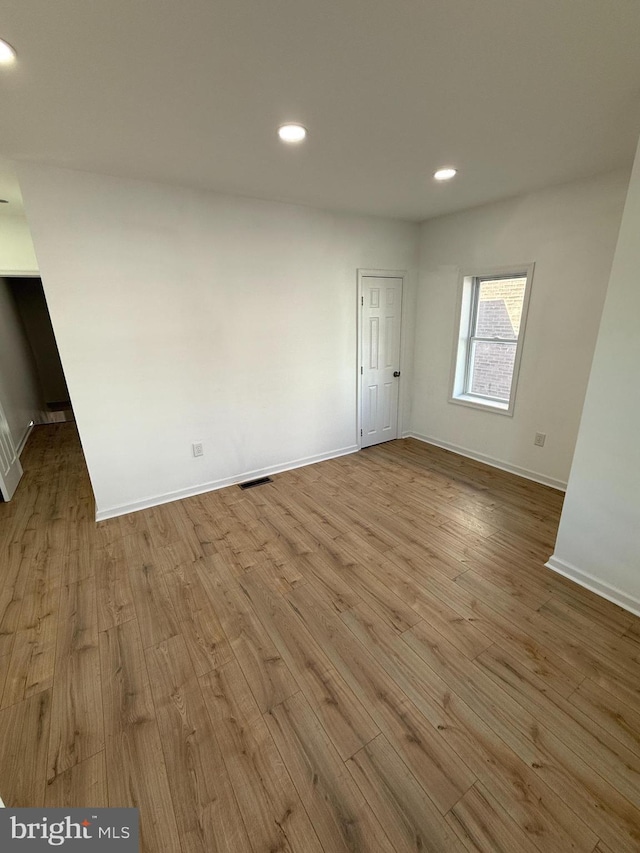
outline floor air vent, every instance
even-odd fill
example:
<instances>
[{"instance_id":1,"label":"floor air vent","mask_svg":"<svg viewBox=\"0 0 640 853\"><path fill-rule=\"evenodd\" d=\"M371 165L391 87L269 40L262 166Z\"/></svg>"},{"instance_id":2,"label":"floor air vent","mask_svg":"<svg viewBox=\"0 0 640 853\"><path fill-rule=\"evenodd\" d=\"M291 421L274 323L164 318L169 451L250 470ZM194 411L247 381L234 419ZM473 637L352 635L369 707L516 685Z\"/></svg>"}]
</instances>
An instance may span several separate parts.
<instances>
[{"instance_id":1,"label":"floor air vent","mask_svg":"<svg viewBox=\"0 0 640 853\"><path fill-rule=\"evenodd\" d=\"M240 488L244 490L265 484L273 482L270 477L262 477L256 479L239 484Z\"/></svg>"}]
</instances>

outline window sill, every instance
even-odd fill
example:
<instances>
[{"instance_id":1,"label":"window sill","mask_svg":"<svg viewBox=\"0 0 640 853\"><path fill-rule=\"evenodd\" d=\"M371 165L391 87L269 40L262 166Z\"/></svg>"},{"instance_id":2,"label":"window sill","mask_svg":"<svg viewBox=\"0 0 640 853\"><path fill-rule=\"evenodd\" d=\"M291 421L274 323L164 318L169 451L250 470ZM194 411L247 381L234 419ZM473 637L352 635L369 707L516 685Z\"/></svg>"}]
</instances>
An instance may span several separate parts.
<instances>
[{"instance_id":1,"label":"window sill","mask_svg":"<svg viewBox=\"0 0 640 853\"><path fill-rule=\"evenodd\" d=\"M512 417L513 415L513 403L502 403L497 401L487 400L470 395L458 395L450 398L449 402L459 405L467 406L471 408L478 409Z\"/></svg>"}]
</instances>

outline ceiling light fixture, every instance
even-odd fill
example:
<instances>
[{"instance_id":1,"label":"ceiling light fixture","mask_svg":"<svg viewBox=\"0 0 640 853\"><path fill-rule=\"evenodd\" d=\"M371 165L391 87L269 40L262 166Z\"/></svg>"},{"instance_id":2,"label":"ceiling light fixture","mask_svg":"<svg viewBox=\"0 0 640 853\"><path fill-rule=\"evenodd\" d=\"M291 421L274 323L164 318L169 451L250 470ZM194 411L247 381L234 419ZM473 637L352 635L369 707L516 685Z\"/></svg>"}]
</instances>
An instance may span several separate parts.
<instances>
[{"instance_id":1,"label":"ceiling light fixture","mask_svg":"<svg viewBox=\"0 0 640 853\"><path fill-rule=\"evenodd\" d=\"M434 178L439 181L446 181L452 179L457 173L457 169L450 167L446 167L438 170L434 173Z\"/></svg>"},{"instance_id":2,"label":"ceiling light fixture","mask_svg":"<svg viewBox=\"0 0 640 853\"><path fill-rule=\"evenodd\" d=\"M281 140L288 143L295 143L300 142L305 139L307 132L303 126L299 124L286 124L278 127L278 134Z\"/></svg>"},{"instance_id":3,"label":"ceiling light fixture","mask_svg":"<svg viewBox=\"0 0 640 853\"><path fill-rule=\"evenodd\" d=\"M15 61L16 57L16 52L14 48L7 42L1 39L0 40L0 64L7 65L11 64Z\"/></svg>"}]
</instances>

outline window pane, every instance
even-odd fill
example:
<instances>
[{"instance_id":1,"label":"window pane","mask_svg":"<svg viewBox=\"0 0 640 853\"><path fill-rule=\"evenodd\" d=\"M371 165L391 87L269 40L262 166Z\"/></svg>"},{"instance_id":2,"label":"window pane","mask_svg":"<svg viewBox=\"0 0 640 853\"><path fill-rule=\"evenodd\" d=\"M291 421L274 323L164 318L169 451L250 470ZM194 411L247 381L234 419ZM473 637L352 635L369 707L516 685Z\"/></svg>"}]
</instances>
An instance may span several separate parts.
<instances>
[{"instance_id":1,"label":"window pane","mask_svg":"<svg viewBox=\"0 0 640 853\"><path fill-rule=\"evenodd\" d=\"M480 280L478 284L478 296L475 337L494 337L512 339L517 339L520 327L526 282L526 276L510 279Z\"/></svg>"},{"instance_id":2,"label":"window pane","mask_svg":"<svg viewBox=\"0 0 640 853\"><path fill-rule=\"evenodd\" d=\"M471 358L467 393L482 395L509 402L516 351L516 343L498 343L478 341L471 344Z\"/></svg>"}]
</instances>

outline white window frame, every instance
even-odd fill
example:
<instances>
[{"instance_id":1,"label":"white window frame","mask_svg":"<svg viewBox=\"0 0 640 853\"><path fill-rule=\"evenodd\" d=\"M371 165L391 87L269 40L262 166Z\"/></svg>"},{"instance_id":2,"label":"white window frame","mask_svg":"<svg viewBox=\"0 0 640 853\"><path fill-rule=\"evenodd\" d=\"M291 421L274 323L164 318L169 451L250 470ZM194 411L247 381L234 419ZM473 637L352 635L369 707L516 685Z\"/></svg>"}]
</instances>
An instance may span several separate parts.
<instances>
[{"instance_id":1,"label":"white window frame","mask_svg":"<svg viewBox=\"0 0 640 853\"><path fill-rule=\"evenodd\" d=\"M454 343L451 372L451 386L452 390L449 402L457 404L513 417L530 298L534 267L534 263L461 271L459 280ZM489 397L468 392L469 373L471 356L472 328L476 310L476 295L480 281L491 279L509 279L525 277L526 281L509 401L504 401ZM492 339L499 343L501 339Z\"/></svg>"}]
</instances>

